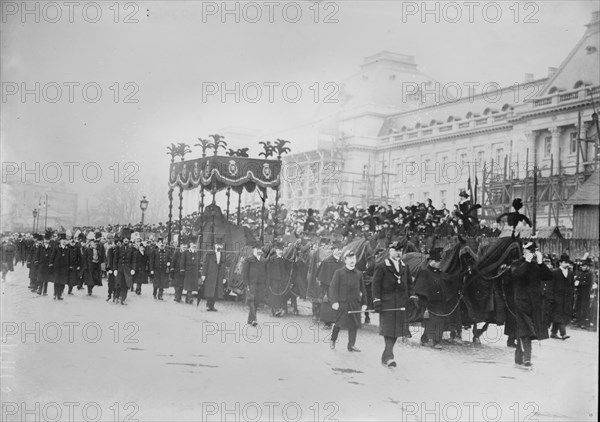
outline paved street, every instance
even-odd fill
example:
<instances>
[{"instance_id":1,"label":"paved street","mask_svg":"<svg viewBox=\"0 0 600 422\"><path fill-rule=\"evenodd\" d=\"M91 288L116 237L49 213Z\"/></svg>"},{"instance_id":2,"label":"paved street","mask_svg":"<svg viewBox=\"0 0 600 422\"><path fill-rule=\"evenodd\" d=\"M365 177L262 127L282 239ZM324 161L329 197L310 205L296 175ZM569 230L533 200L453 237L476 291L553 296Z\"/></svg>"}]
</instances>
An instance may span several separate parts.
<instances>
[{"instance_id":1,"label":"paved street","mask_svg":"<svg viewBox=\"0 0 600 422\"><path fill-rule=\"evenodd\" d=\"M359 332L357 345L363 353L348 353L345 347L345 331L335 351L330 350L326 331L314 328L305 303L300 315L274 319L264 307L259 314L259 328L245 325L247 310L240 302L217 302L218 313L206 312L203 301L199 306L174 303L170 293L163 302L153 300L150 286L146 286L141 296L129 295L128 307L106 302L106 282L89 298L83 289L61 302L52 301L52 283L49 287L49 296L39 297L27 290L26 268L19 266L2 286L2 420L119 420L203 420L207 421L266 420L357 420L432 421L436 420L597 421L597 363L598 343L596 333L571 329L569 341L548 340L534 346L534 371L528 373L513 367L513 349L508 349L500 328L492 327L482 346L448 344L441 351L421 347L417 333L409 342L395 346L397 369L381 367L382 340L377 333L377 320Z\"/></svg>"}]
</instances>

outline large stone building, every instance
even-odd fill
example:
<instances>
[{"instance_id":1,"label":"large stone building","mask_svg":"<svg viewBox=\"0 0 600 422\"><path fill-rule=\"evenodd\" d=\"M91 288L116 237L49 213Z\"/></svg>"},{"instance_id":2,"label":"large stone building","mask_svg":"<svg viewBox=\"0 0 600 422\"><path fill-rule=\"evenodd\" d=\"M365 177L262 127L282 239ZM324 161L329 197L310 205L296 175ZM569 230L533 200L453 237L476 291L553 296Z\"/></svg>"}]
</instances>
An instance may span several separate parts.
<instances>
[{"instance_id":1,"label":"large stone building","mask_svg":"<svg viewBox=\"0 0 600 422\"><path fill-rule=\"evenodd\" d=\"M366 58L360 72L342 83L338 110L328 110L332 117L319 126L319 149L285 156L286 168L282 197L288 208L322 208L333 202L345 200L352 204L388 203L394 205L406 205L431 198L435 206L456 204L460 190L466 189L470 178L472 191L490 217L509 208L513 197L522 197L531 215L533 200L533 167L537 165L537 225L572 226L572 206L565 202L594 169L597 161L598 127L593 121L594 106L600 107L600 13L595 12L583 36L558 68L549 68L547 76L535 79L527 73L524 82L505 87L490 83L476 91L467 85L449 84L443 85L419 71L413 57L385 52Z\"/></svg>"}]
</instances>

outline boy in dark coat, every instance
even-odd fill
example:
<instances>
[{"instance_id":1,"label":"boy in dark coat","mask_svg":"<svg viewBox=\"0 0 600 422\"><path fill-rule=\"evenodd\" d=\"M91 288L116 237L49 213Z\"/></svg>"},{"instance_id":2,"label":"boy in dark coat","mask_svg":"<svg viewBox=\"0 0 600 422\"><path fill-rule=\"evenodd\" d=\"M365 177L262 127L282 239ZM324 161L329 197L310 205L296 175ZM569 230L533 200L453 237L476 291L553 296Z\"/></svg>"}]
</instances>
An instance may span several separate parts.
<instances>
[{"instance_id":1,"label":"boy in dark coat","mask_svg":"<svg viewBox=\"0 0 600 422\"><path fill-rule=\"evenodd\" d=\"M338 312L332 331L331 342L330 348L335 350L335 344L341 329L348 329L348 344L347 349L351 352L360 352L360 349L355 347L357 332L361 325L361 320L360 311L365 311L367 298L362 272L356 269L356 256L353 251L349 250L342 255L346 267L336 270L333 276L329 291L329 297L332 304L332 309Z\"/></svg>"},{"instance_id":2,"label":"boy in dark coat","mask_svg":"<svg viewBox=\"0 0 600 422\"><path fill-rule=\"evenodd\" d=\"M186 292L185 299L185 303L189 304L193 303L192 295L194 291L198 291L200 271L200 255L197 249L196 240L189 243L189 249L181 256L180 272L183 276L183 287Z\"/></svg>"},{"instance_id":3,"label":"boy in dark coat","mask_svg":"<svg viewBox=\"0 0 600 422\"><path fill-rule=\"evenodd\" d=\"M169 273L171 265L169 253L166 250L163 239L160 237L157 241L157 247L150 256L149 268L153 283L153 297L159 300L163 300L163 295L164 289L169 287Z\"/></svg>"},{"instance_id":4,"label":"boy in dark coat","mask_svg":"<svg viewBox=\"0 0 600 422\"><path fill-rule=\"evenodd\" d=\"M67 246L66 234L60 234L60 245L53 249L51 259L54 275L54 300L63 300L62 296L65 286L68 282L69 272L69 267L71 251Z\"/></svg>"},{"instance_id":5,"label":"boy in dark coat","mask_svg":"<svg viewBox=\"0 0 600 422\"><path fill-rule=\"evenodd\" d=\"M373 304L375 311L380 314L379 323L379 333L384 337L385 348L381 358L381 363L389 367L397 367L394 359L393 348L398 337L411 337L407 311L409 300L418 301L418 297L414 295L414 285L410 271L407 265L400 259L404 246L401 242L396 241L389 244L389 258L382 263L376 266L372 282Z\"/></svg>"},{"instance_id":6,"label":"boy in dark coat","mask_svg":"<svg viewBox=\"0 0 600 422\"><path fill-rule=\"evenodd\" d=\"M320 298L323 303L313 302L313 317L315 320L318 316L323 323L324 321L325 328L330 328L335 321L336 313L331 308L331 303L328 296L329 289L334 273L339 269L344 267L344 264L341 259L342 253L342 248L341 243L336 241L332 245L332 255L326 258L319 266L316 275L316 279L320 289Z\"/></svg>"}]
</instances>

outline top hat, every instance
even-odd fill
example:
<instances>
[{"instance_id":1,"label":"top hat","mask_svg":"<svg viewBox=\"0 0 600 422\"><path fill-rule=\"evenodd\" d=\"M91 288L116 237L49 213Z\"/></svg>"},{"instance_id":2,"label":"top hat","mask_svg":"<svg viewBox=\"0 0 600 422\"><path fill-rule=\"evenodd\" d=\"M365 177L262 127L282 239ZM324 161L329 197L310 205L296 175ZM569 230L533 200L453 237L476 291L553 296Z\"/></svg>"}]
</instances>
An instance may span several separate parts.
<instances>
[{"instance_id":1,"label":"top hat","mask_svg":"<svg viewBox=\"0 0 600 422\"><path fill-rule=\"evenodd\" d=\"M468 195L465 191L461 191L459 194L459 196L465 198L469 198L469 193Z\"/></svg>"}]
</instances>

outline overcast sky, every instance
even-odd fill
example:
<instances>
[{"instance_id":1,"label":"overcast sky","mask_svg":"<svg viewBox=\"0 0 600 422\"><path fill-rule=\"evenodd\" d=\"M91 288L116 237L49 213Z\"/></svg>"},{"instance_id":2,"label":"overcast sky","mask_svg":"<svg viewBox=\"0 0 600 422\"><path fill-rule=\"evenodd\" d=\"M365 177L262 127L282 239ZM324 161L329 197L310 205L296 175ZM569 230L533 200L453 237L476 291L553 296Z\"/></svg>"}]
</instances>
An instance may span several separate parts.
<instances>
[{"instance_id":1,"label":"overcast sky","mask_svg":"<svg viewBox=\"0 0 600 422\"><path fill-rule=\"evenodd\" d=\"M443 21L456 18L456 10L439 6L441 22L435 23L435 15L408 14L421 6L421 2L379 1L299 2L303 17L293 24L297 8L274 2L271 23L268 4L258 2L263 17L256 23L247 22L256 16L256 7L240 5L239 24L234 14L222 16L221 2L161 1L122 3L117 17L112 2L99 2L103 14L95 24L96 10L85 1L74 8L71 24L68 6L61 6L62 17L56 24L57 9L40 3L40 23L35 23L35 14L21 15L21 2L2 1L2 161L23 162L99 162L104 171L102 183L111 181L110 163L137 162L140 178L166 180L169 160L164 147L172 142L194 143L196 139L232 126L253 129L261 133L275 134L288 128L302 126L313 120L318 109L309 86L340 81L357 72L364 57L384 50L414 55L421 71L442 82L493 81L505 85L521 81L526 71L542 78L550 66L558 67L584 32L593 11L599 9L596 1L561 1L476 3L471 24L467 7L460 1L462 17L457 24ZM225 82L232 88L234 83L295 82L303 88L301 100L294 104L285 100L280 88L274 88L274 102L269 104L265 85L261 102L235 101L231 94L223 104L218 94L203 99L203 84ZM103 89L98 103L87 102L82 93L82 86L91 82ZM36 103L33 95L8 94L14 87L34 89L35 82L40 82L40 103ZM314 148L316 139L291 139L293 152ZM55 84L62 86L62 98L55 103L47 101L56 96ZM73 103L69 102L68 82L75 82ZM96 94L92 86L87 91L90 101ZM126 95L138 103L124 103ZM493 24L498 9L503 15ZM124 23L127 17L138 22Z\"/></svg>"}]
</instances>

